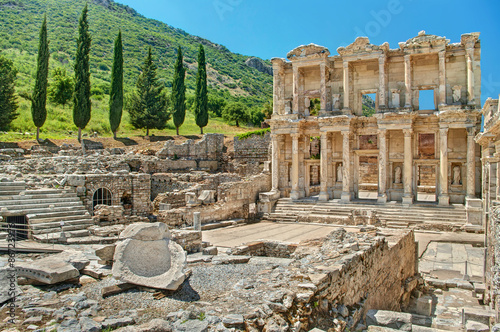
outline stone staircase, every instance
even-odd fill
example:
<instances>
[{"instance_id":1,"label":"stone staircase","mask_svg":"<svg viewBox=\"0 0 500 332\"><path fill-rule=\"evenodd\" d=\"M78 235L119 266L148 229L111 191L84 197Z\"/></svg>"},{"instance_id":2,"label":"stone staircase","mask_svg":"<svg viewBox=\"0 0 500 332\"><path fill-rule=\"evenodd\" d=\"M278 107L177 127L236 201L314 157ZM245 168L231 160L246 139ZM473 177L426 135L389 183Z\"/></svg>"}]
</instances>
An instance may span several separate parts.
<instances>
[{"instance_id":1,"label":"stone staircase","mask_svg":"<svg viewBox=\"0 0 500 332\"><path fill-rule=\"evenodd\" d=\"M465 206L459 205L442 206L426 204L414 204L410 206L406 206L396 203L390 203L382 205L366 202L352 202L348 204L344 204L337 201L320 202L314 199L305 199L297 201L293 201L288 198L281 198L277 203L272 212L266 219L270 221L283 222L295 222L300 221L334 223L342 224L347 222L352 215L354 210L356 214L375 212L378 219L389 227L396 228L403 228L420 225L424 224L430 228L456 227L461 227L465 225L467 221Z\"/></svg>"},{"instance_id":2,"label":"stone staircase","mask_svg":"<svg viewBox=\"0 0 500 332\"><path fill-rule=\"evenodd\" d=\"M40 242L57 242L61 236L61 222L64 223L63 229L67 240L84 237L88 237L91 233L86 229L93 224L93 220L81 201L73 191L61 189L48 189L26 190L24 182L4 181L0 181L0 213L5 223L6 217L13 216L26 216L28 224L29 237ZM0 239L5 239L7 234L4 230L0 232Z\"/></svg>"}]
</instances>

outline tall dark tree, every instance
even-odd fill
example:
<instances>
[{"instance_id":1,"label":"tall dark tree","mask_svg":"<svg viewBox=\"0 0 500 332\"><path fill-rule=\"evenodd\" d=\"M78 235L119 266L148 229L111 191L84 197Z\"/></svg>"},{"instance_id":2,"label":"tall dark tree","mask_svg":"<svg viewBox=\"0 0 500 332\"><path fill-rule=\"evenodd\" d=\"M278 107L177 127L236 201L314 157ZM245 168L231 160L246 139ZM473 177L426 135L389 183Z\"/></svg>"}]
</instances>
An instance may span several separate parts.
<instances>
[{"instance_id":1,"label":"tall dark tree","mask_svg":"<svg viewBox=\"0 0 500 332\"><path fill-rule=\"evenodd\" d=\"M198 69L196 79L195 101L194 106L194 111L196 124L200 127L200 131L203 136L203 129L208 123L208 106L207 83L206 64L205 57L205 53L204 49L201 44L199 48L198 61Z\"/></svg>"},{"instance_id":2,"label":"tall dark tree","mask_svg":"<svg viewBox=\"0 0 500 332\"><path fill-rule=\"evenodd\" d=\"M179 135L179 127L183 124L185 117L185 111L186 107L185 100L185 86L184 82L185 76L185 70L183 64L183 60L182 51L179 45L177 55L177 59L175 64L174 73L174 77L172 87L172 93L173 111L174 109L173 117L173 121L176 128L177 135Z\"/></svg>"},{"instance_id":3,"label":"tall dark tree","mask_svg":"<svg viewBox=\"0 0 500 332\"><path fill-rule=\"evenodd\" d=\"M151 48L150 47L146 58L144 62L143 67L136 84L136 92L131 96L129 112L131 124L136 128L146 128L146 136L149 136L149 129L164 129L170 117L168 110L168 99L164 91L164 86L158 80L156 76L156 67L153 62Z\"/></svg>"},{"instance_id":4,"label":"tall dark tree","mask_svg":"<svg viewBox=\"0 0 500 332\"><path fill-rule=\"evenodd\" d=\"M13 62L5 57L0 52L0 130L8 130L10 123L18 116L17 109L18 107L15 92L15 82L17 71L14 66Z\"/></svg>"},{"instance_id":5,"label":"tall dark tree","mask_svg":"<svg viewBox=\"0 0 500 332\"><path fill-rule=\"evenodd\" d=\"M77 43L77 49L74 70L75 68L75 84L73 112L73 119L74 123L78 128L78 141L81 141L81 132L86 126L90 120L91 116L90 83L89 55L91 43L91 37L89 31L88 18L88 7L86 3L79 20L79 35Z\"/></svg>"},{"instance_id":6,"label":"tall dark tree","mask_svg":"<svg viewBox=\"0 0 500 332\"><path fill-rule=\"evenodd\" d=\"M49 59L50 55L48 46L49 46L47 35L47 28L46 15L44 18L39 36L39 46L37 64L36 82L31 101L31 111L34 124L37 128L36 139L39 140L40 127L44 125L47 115L46 105L47 95L48 76L49 66Z\"/></svg>"},{"instance_id":7,"label":"tall dark tree","mask_svg":"<svg viewBox=\"0 0 500 332\"><path fill-rule=\"evenodd\" d=\"M109 106L110 108L109 118L110 122L110 127L116 140L116 133L119 127L121 120L122 116L123 104L123 52L121 32L120 30L115 41L114 50L114 59L111 76L111 89Z\"/></svg>"}]
</instances>

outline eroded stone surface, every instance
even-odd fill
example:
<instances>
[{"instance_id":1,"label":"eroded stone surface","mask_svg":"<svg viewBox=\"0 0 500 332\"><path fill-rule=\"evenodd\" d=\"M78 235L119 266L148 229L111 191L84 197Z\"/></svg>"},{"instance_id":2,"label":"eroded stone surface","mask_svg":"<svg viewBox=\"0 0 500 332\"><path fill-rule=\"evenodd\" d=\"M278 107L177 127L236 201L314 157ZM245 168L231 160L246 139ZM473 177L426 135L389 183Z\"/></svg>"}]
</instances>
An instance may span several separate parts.
<instances>
[{"instance_id":1,"label":"eroded stone surface","mask_svg":"<svg viewBox=\"0 0 500 332\"><path fill-rule=\"evenodd\" d=\"M146 223L129 225L120 236L123 240L117 244L114 255L113 275L117 278L125 282L159 289L176 290L182 283L185 280L184 269L186 262L186 254L180 245L170 240L170 234L166 225L162 223L147 224Z\"/></svg>"}]
</instances>

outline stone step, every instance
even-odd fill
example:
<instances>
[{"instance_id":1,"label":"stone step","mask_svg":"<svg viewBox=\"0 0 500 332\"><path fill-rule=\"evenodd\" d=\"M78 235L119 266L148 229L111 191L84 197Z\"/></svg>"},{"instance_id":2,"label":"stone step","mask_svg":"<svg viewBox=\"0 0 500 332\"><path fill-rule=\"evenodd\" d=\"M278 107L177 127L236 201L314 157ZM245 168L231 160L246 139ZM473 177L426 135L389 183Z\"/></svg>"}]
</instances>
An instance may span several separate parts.
<instances>
[{"instance_id":1,"label":"stone step","mask_svg":"<svg viewBox=\"0 0 500 332\"><path fill-rule=\"evenodd\" d=\"M59 240L61 237L61 232L53 232L55 233L43 234L35 234L34 236L35 240L37 240L43 242L53 242ZM86 237L90 236L91 233L87 230L75 230L71 231L64 231L66 238L77 238Z\"/></svg>"},{"instance_id":2,"label":"stone step","mask_svg":"<svg viewBox=\"0 0 500 332\"><path fill-rule=\"evenodd\" d=\"M62 221L67 222L69 222L75 220L80 220L85 219L92 220L91 216L88 213L87 215L83 214L77 214L73 215L69 215L56 217L40 218L30 219L29 223L33 226L35 226L39 224L56 222L58 223Z\"/></svg>"},{"instance_id":3,"label":"stone step","mask_svg":"<svg viewBox=\"0 0 500 332\"><path fill-rule=\"evenodd\" d=\"M69 244L79 245L88 244L110 244L114 243L118 241L118 237L105 237L90 236L86 237L82 237L68 238L66 243Z\"/></svg>"},{"instance_id":4,"label":"stone step","mask_svg":"<svg viewBox=\"0 0 500 332\"><path fill-rule=\"evenodd\" d=\"M65 213L68 215L72 215L87 212L84 207L80 204L81 205L69 206L61 206L52 208L46 207L48 208L34 208L8 209L8 214L13 215L28 215L30 219L37 219L40 217L44 218L49 217L56 214Z\"/></svg>"},{"instance_id":5,"label":"stone step","mask_svg":"<svg viewBox=\"0 0 500 332\"><path fill-rule=\"evenodd\" d=\"M93 224L93 219L91 218L87 218L80 216L73 216L75 217L69 220L63 220L61 221L64 221L64 227L72 225L83 224ZM59 229L61 220L56 220L57 221L49 221L41 223L35 223L30 225L32 229L36 229L38 230L40 229L53 228L57 227L53 225L57 225Z\"/></svg>"},{"instance_id":6,"label":"stone step","mask_svg":"<svg viewBox=\"0 0 500 332\"><path fill-rule=\"evenodd\" d=\"M33 228L32 226L32 230L34 234L47 234L61 231L61 228L59 223L49 223L44 225L46 226L42 228ZM92 221L90 220L82 220L76 223L67 224L65 223L64 227L64 231L70 231L87 229L89 227L93 225Z\"/></svg>"},{"instance_id":7,"label":"stone step","mask_svg":"<svg viewBox=\"0 0 500 332\"><path fill-rule=\"evenodd\" d=\"M0 193L2 193L6 191L25 191L26 189L26 185L24 184L13 184L11 183L7 185L0 185Z\"/></svg>"},{"instance_id":8,"label":"stone step","mask_svg":"<svg viewBox=\"0 0 500 332\"><path fill-rule=\"evenodd\" d=\"M4 212L19 211L36 211L34 212L27 212L22 214L36 213L37 209L38 211L47 210L56 211L60 208L78 207L82 207L82 203L79 201L75 201L71 202L52 202L40 204L29 204L27 201L22 204L4 206L0 205L0 210L1 208L3 213L5 208L8 210Z\"/></svg>"},{"instance_id":9,"label":"stone step","mask_svg":"<svg viewBox=\"0 0 500 332\"><path fill-rule=\"evenodd\" d=\"M65 211L50 212L42 213L37 213L28 215L30 222L47 222L48 219L55 218L63 217L76 216L80 216L89 215L87 210L86 210L82 207L78 209L71 208Z\"/></svg>"},{"instance_id":10,"label":"stone step","mask_svg":"<svg viewBox=\"0 0 500 332\"><path fill-rule=\"evenodd\" d=\"M17 191L15 190L1 191L0 194L0 200L4 198L5 197L15 196L20 195L18 194L24 190L25 189Z\"/></svg>"},{"instance_id":11,"label":"stone step","mask_svg":"<svg viewBox=\"0 0 500 332\"><path fill-rule=\"evenodd\" d=\"M0 207L7 207L14 205L24 205L28 204L32 205L41 204L48 204L46 205L61 203L81 202L81 200L77 197L63 197L65 198L49 199L20 199L4 200L0 200Z\"/></svg>"}]
</instances>

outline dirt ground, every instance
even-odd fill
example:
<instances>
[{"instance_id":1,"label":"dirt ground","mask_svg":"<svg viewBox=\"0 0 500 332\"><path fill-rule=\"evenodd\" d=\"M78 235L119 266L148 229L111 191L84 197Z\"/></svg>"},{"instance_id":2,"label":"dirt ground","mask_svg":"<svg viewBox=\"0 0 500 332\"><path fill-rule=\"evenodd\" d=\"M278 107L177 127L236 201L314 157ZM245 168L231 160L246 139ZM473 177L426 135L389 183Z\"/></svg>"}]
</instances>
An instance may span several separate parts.
<instances>
[{"instance_id":1,"label":"dirt ground","mask_svg":"<svg viewBox=\"0 0 500 332\"><path fill-rule=\"evenodd\" d=\"M189 135L187 136L150 136L149 138L144 136L124 137L119 137L115 139L111 137L83 138L84 139L102 143L104 148L122 148L127 151L132 151L136 152L148 150L151 152L158 152L164 145L165 141L171 140L175 140L178 145L190 139L195 140L199 140L203 137L200 135ZM55 139L51 140L47 139L42 143L39 143L34 140L27 140L15 142L0 142L0 148L21 148L26 150L30 150L32 146L36 145L45 146L61 146L65 144L76 146L80 145L76 139ZM227 148L227 152L234 151L233 136L225 136L224 140L224 144Z\"/></svg>"}]
</instances>

